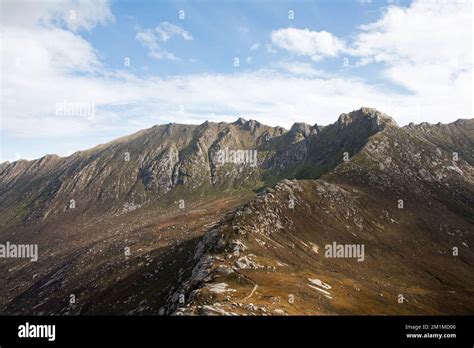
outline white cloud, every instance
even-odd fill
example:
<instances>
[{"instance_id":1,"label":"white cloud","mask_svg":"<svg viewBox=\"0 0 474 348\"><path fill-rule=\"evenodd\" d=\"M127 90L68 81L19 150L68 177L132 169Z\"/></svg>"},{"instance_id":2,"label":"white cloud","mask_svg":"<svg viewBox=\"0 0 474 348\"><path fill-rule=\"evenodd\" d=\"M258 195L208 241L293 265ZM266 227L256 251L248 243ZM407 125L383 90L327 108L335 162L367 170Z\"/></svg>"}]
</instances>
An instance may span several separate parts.
<instances>
[{"instance_id":1,"label":"white cloud","mask_svg":"<svg viewBox=\"0 0 474 348\"><path fill-rule=\"evenodd\" d=\"M407 8L391 6L380 20L370 24L361 26L361 32L357 34L350 50L351 54L362 58L359 65L365 65L374 62L382 63L386 66L384 76L415 93L421 94L434 93L440 96L448 96L471 88L467 82L472 79L472 4L469 0L464 2L448 1L416 1Z\"/></svg>"},{"instance_id":2,"label":"white cloud","mask_svg":"<svg viewBox=\"0 0 474 348\"><path fill-rule=\"evenodd\" d=\"M159 41L164 42L168 41L171 37L176 36L180 37L185 40L193 40L193 38L187 31L180 27L176 25L172 24L168 22L162 22L154 29L155 31L159 36Z\"/></svg>"},{"instance_id":3,"label":"white cloud","mask_svg":"<svg viewBox=\"0 0 474 348\"><path fill-rule=\"evenodd\" d=\"M360 27L361 32L356 35L350 49L350 53L360 58L359 65L366 65L374 62L382 64L381 76L411 91L411 98L416 101L428 118L428 109L435 106L445 110L446 115L442 116L436 110L431 119L450 119L458 117L472 117L472 1L419 1L413 2L408 8L390 6L380 20Z\"/></svg>"},{"instance_id":4,"label":"white cloud","mask_svg":"<svg viewBox=\"0 0 474 348\"><path fill-rule=\"evenodd\" d=\"M152 29L145 29L137 33L136 38L144 46L148 49L150 56L158 60L163 59L177 60L177 58L174 54L169 52L162 48L162 43L169 41L173 37L179 37L185 40L193 40L193 37L184 29L176 25L166 22L159 23L159 25Z\"/></svg>"},{"instance_id":5,"label":"white cloud","mask_svg":"<svg viewBox=\"0 0 474 348\"><path fill-rule=\"evenodd\" d=\"M321 77L327 75L323 71L315 69L310 63L299 62L291 61L283 61L276 64L276 67L288 72L291 74L298 76L315 77Z\"/></svg>"},{"instance_id":6,"label":"white cloud","mask_svg":"<svg viewBox=\"0 0 474 348\"><path fill-rule=\"evenodd\" d=\"M78 31L82 29L91 30L98 24L104 25L115 19L110 10L110 2L107 0L82 0L78 1L70 0L64 8L65 10L62 14L62 19L67 27L73 31Z\"/></svg>"},{"instance_id":7,"label":"white cloud","mask_svg":"<svg viewBox=\"0 0 474 348\"><path fill-rule=\"evenodd\" d=\"M99 24L103 25L115 20L110 10L110 0L59 0L37 1L13 0L3 0L1 4L2 12L1 20L4 26L26 27L33 28L40 24L45 26L62 25L75 32L82 30L90 30Z\"/></svg>"},{"instance_id":8,"label":"white cloud","mask_svg":"<svg viewBox=\"0 0 474 348\"><path fill-rule=\"evenodd\" d=\"M344 50L344 45L343 41L334 36L330 33L326 31L312 31L308 29L298 29L289 27L291 28L280 29L272 32L270 36L272 44L276 46L297 54L298 55L310 56L314 61L319 60L325 57L334 57Z\"/></svg>"},{"instance_id":9,"label":"white cloud","mask_svg":"<svg viewBox=\"0 0 474 348\"><path fill-rule=\"evenodd\" d=\"M148 49L148 53L151 57L159 60L162 59L177 60L177 58L174 54L162 49L154 32L155 31L150 29L146 29L143 31L138 32L135 39L142 43L142 45Z\"/></svg>"},{"instance_id":10,"label":"white cloud","mask_svg":"<svg viewBox=\"0 0 474 348\"><path fill-rule=\"evenodd\" d=\"M254 51L259 49L261 45L260 43L256 43L250 47L250 51Z\"/></svg>"},{"instance_id":11,"label":"white cloud","mask_svg":"<svg viewBox=\"0 0 474 348\"><path fill-rule=\"evenodd\" d=\"M407 109L418 110L425 115L424 120L444 120L462 117L472 117L472 1L431 1L417 0L407 7L389 6L380 19L372 23L360 26L358 32L343 41L326 32L317 32L292 28L280 29L271 33L271 40L273 45L286 49L299 55L308 56L315 60L325 57L335 57L341 54L352 56L357 60L353 67L360 67L375 63L379 64L374 77L383 78L408 90L410 94L401 95L403 107L393 109L400 113ZM295 75L304 67L290 67ZM431 115L427 110L434 109L434 105L440 109ZM440 113L441 108L446 115Z\"/></svg>"},{"instance_id":12,"label":"white cloud","mask_svg":"<svg viewBox=\"0 0 474 348\"><path fill-rule=\"evenodd\" d=\"M51 13L57 13L60 17L62 12L58 10L57 2L27 2L14 7L10 2L6 2L2 18L3 43L0 47L2 78L2 128L18 133L24 132L21 128L40 131L41 128L50 133L55 131L54 127L40 127L48 125L47 118L54 116L56 102L59 102L64 95L73 95L77 102L89 98L86 83L88 75L96 73L101 70L102 66L93 47L78 34L55 25L56 19ZM76 11L83 13L89 13L99 23L105 18L102 13L109 13L101 8L101 1L92 3L88 2L74 2ZM59 127L66 121L57 119L59 132L70 132L71 123L64 127ZM20 20L18 7L31 19L36 19L36 23ZM88 27L95 25L90 18L87 22ZM77 73L84 74L81 78L73 77ZM94 8L98 9L99 13L94 15ZM75 127L75 132L79 131L81 127ZM73 2L64 2L68 6ZM9 20L3 21L4 16Z\"/></svg>"}]
</instances>

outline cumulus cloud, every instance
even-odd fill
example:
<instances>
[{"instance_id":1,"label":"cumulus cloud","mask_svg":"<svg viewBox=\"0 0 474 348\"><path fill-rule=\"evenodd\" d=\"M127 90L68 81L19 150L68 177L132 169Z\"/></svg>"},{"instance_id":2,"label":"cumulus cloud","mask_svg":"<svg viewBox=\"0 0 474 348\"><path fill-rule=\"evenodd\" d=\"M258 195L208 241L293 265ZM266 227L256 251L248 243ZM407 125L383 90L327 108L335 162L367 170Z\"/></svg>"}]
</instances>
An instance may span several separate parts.
<instances>
[{"instance_id":1,"label":"cumulus cloud","mask_svg":"<svg viewBox=\"0 0 474 348\"><path fill-rule=\"evenodd\" d=\"M273 31L270 36L272 44L278 47L294 53L298 55L308 56L312 59L316 61L326 57L334 57L344 50L344 45L343 41L334 36L330 33L326 31L312 31L308 29L298 29L290 27Z\"/></svg>"},{"instance_id":2,"label":"cumulus cloud","mask_svg":"<svg viewBox=\"0 0 474 348\"><path fill-rule=\"evenodd\" d=\"M431 115L433 119L450 120L461 117L472 117L472 103L471 99L472 89L472 1L428 1L418 0L405 7L390 5L379 20L359 27L357 32L345 39L335 37L330 33L291 28L280 29L272 32L270 37L273 46L281 48L302 56L310 57L314 60L340 56L351 56L356 60L355 67L378 63L376 78L384 79L405 89L405 96L399 95L405 101L402 107L394 109L402 114L402 122L416 114L413 121L430 120L428 110L433 109L433 104L439 108ZM303 68L294 66L292 70L297 74ZM405 114L407 110L419 110L418 112Z\"/></svg>"},{"instance_id":3,"label":"cumulus cloud","mask_svg":"<svg viewBox=\"0 0 474 348\"><path fill-rule=\"evenodd\" d=\"M375 62L384 64L387 68L384 72L385 77L415 93L436 93L441 96L459 92L464 93L470 90L469 82L472 78L472 3L468 1L417 1L407 8L391 6L380 20L360 27L361 32L356 35L350 49L351 54L361 58L360 64L365 65Z\"/></svg>"},{"instance_id":4,"label":"cumulus cloud","mask_svg":"<svg viewBox=\"0 0 474 348\"><path fill-rule=\"evenodd\" d=\"M359 27L359 31L347 39L338 38L326 31L312 31L308 29L284 28L272 32L270 36L272 45L302 56L307 56L317 61L323 58L334 57L344 54L358 58L355 66L359 67L375 63L381 63L386 66L384 73L385 77L415 93L424 91L436 85L446 87L441 94L455 86L459 86L472 78L472 1L429 1L417 0L407 7L389 6L382 17L377 21Z\"/></svg>"},{"instance_id":5,"label":"cumulus cloud","mask_svg":"<svg viewBox=\"0 0 474 348\"><path fill-rule=\"evenodd\" d=\"M6 26L24 27L33 28L40 24L44 26L62 25L75 32L82 30L91 30L99 24L104 25L115 20L111 12L109 0L60 0L38 1L3 0L1 5L2 7L2 23Z\"/></svg>"},{"instance_id":6,"label":"cumulus cloud","mask_svg":"<svg viewBox=\"0 0 474 348\"><path fill-rule=\"evenodd\" d=\"M176 25L166 22L159 23L159 25L152 29L145 29L137 33L136 39L144 45L148 50L150 56L158 60L165 59L176 60L177 58L174 54L169 52L162 48L162 44L168 41L173 37L178 37L187 40L193 40L193 37L184 29Z\"/></svg>"},{"instance_id":7,"label":"cumulus cloud","mask_svg":"<svg viewBox=\"0 0 474 348\"><path fill-rule=\"evenodd\" d=\"M414 1L408 8L390 6L380 20L360 27L361 32L356 35L350 49L350 54L360 58L359 63L363 65L378 63L382 65L381 76L406 89L423 113L434 105L445 110L445 117L435 111L434 119L452 119L458 117L472 118L472 1Z\"/></svg>"}]
</instances>

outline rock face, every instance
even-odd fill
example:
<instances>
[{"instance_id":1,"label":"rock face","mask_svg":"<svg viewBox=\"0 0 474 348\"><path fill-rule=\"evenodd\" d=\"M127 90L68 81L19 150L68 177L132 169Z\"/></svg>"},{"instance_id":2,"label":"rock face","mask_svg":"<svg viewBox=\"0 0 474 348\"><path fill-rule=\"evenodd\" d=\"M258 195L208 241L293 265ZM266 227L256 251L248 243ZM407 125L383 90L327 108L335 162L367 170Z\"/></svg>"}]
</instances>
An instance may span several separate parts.
<instances>
[{"instance_id":1,"label":"rock face","mask_svg":"<svg viewBox=\"0 0 474 348\"><path fill-rule=\"evenodd\" d=\"M388 116L374 109L364 108L340 116L336 123L323 127L296 122L289 131L240 118L234 123L205 123L198 126L174 124L157 126L65 158L49 155L37 160L0 164L0 243L38 243L40 254L37 264L20 259L4 259L0 264L0 311L12 314L185 314L227 315L365 314L471 314L474 310L473 282L474 258L472 251L474 224L474 120L462 120L446 125L420 124L401 128ZM366 254L355 257L328 257L327 245L347 245ZM78 300L70 303L71 293Z\"/></svg>"}]
</instances>

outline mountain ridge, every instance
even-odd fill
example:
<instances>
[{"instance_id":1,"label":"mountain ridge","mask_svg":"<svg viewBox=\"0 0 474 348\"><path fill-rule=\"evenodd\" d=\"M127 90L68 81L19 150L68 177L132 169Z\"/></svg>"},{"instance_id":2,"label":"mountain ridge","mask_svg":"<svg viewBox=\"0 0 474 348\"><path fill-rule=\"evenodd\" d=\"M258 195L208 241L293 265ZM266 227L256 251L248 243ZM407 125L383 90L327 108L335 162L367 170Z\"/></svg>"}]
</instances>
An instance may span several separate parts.
<instances>
[{"instance_id":1,"label":"mountain ridge","mask_svg":"<svg viewBox=\"0 0 474 348\"><path fill-rule=\"evenodd\" d=\"M159 190L165 194L178 185L185 185L194 180L193 187L205 185L209 181L212 185L231 186L243 179L244 175L233 172L233 180L223 180L219 170L223 168L216 161L216 153L225 146L237 149L249 148L256 149L263 155L262 174L249 170L244 174L252 176L253 186L259 186L258 182L267 180L271 183L288 175L289 167L308 153L308 149L313 146L332 146L330 140L323 140L322 144L311 145L309 137L321 136L329 130L338 131L337 123L325 127L308 126L306 135L297 130L302 124L298 124L289 131L279 127L264 126L257 121L240 120L233 123L214 123L206 122L197 126L174 124L155 126L72 155L67 157L46 156L34 161L20 161L0 167L0 180L7 188L19 180L25 182L34 176L36 180L49 176L55 176L55 182L46 183L48 198L45 193L39 192L37 197L32 197L32 201L52 199L50 192L67 191L72 197L76 187L88 188L91 184L89 180L96 180L103 186L107 181L107 176L116 175L116 181L106 185L113 186L118 179L126 186L106 188L105 192L114 192L112 197L123 199L128 195L136 196L134 204L142 204L147 201L147 192ZM379 125L370 123L387 117L373 109L363 108L348 114L342 114L348 121L354 114L354 121L349 130L361 124L363 129L367 126L373 128L360 136L362 142L371 133L376 132L383 128L388 121ZM319 165L318 162L325 161L324 156L315 159L300 171L314 171L314 167L322 167L315 172L328 170L323 166L332 167L334 163ZM87 205L106 199L102 195L95 198L91 197L87 198ZM276 141L275 147L288 150L273 154L272 141ZM136 177L135 181L124 179L123 169L131 177ZM74 182L67 182L67 177L75 176ZM5 201L5 191L0 189L0 194ZM128 153L129 159L128 163L123 162ZM264 172L270 172L275 178L271 178ZM295 145L289 150L287 142ZM340 118L339 123L342 127L348 126L342 124ZM64 206L67 202L57 203ZM99 190L96 183L94 190Z\"/></svg>"},{"instance_id":2,"label":"mountain ridge","mask_svg":"<svg viewBox=\"0 0 474 348\"><path fill-rule=\"evenodd\" d=\"M90 148L76 151L70 155L63 156L53 153L44 155L37 158L28 160L26 159L20 159L12 161L6 160L0 163L0 170L2 165L11 164L24 161L28 162L37 161L47 157L51 157L68 158L78 153L82 153L103 146L108 145L112 143L151 129L157 127L169 126L171 125L195 127L201 126L207 123L218 124L237 124L240 122L255 122L262 125L259 121L252 119L248 120L239 116L237 120L233 122L212 122L207 120L200 124L188 124L172 122L163 124L157 124L130 134L118 137L105 143L96 145ZM422 122L416 124L412 123L402 126L396 126L402 128L415 127L424 125L433 126L445 126L455 124L469 122L473 120L469 118L460 118L454 121L446 123L436 122L438 123ZM287 130L286 128L279 126L266 126L269 127L280 128L290 132L292 128L300 124L304 124L312 127L316 126L321 127L326 127L329 125L320 125L316 124L313 126L304 122L294 122L292 126ZM369 110L373 110L379 112L376 108L368 107L362 107L351 112L359 111L364 109ZM345 115L349 113L344 113L339 116Z\"/></svg>"},{"instance_id":3,"label":"mountain ridge","mask_svg":"<svg viewBox=\"0 0 474 348\"><path fill-rule=\"evenodd\" d=\"M473 168L474 120L457 121L446 125L398 126L392 118L372 108L363 108L340 116L335 123L325 126L296 123L289 129L266 126L256 121L240 119L232 123L206 122L200 125L167 124L153 127L68 157L47 156L31 162L14 162L12 166L0 166L0 241L38 243L41 256L36 265L18 260L7 260L1 265L0 288L0 311L10 314L233 314L260 315L402 313L406 314L461 313L472 310L472 283L466 275L472 272L474 261L468 247L473 244L474 173ZM324 259L313 249L333 242L360 242L367 247L366 261L355 265L349 260ZM240 151L243 157L222 163L222 152ZM402 308L396 304L397 291L408 294L409 304ZM376 263L384 264L395 278L384 288L386 274ZM67 304L71 292L81 299L77 305ZM255 166L241 159L252 159L248 151L257 153ZM424 255L424 263L416 264L416 249ZM459 258L449 257L453 246L459 247ZM290 293L300 300L296 305L285 300ZM123 255L125 246L131 250L131 256ZM332 285L332 291L320 285L324 283ZM237 244L240 255L233 256ZM446 276L443 268L454 274Z\"/></svg>"}]
</instances>

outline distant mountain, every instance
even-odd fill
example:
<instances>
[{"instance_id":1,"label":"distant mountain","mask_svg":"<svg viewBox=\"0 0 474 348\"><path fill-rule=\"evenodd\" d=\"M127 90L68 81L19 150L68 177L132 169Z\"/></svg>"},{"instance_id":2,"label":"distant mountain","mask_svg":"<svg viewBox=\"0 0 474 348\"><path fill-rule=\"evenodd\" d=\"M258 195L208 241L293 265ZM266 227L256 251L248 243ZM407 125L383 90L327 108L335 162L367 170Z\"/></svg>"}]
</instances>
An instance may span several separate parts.
<instances>
[{"instance_id":1,"label":"distant mountain","mask_svg":"<svg viewBox=\"0 0 474 348\"><path fill-rule=\"evenodd\" d=\"M241 119L233 123L205 123L199 126L174 124L157 126L65 158L49 155L37 160L3 163L0 167L0 243L37 243L39 248L39 260L5 259L0 263L0 306L9 314L237 314L273 315L294 314L465 314L474 312L473 247L474 215L474 120L460 120L447 125L419 124L400 127L388 116L374 109L364 108L340 116L334 124L323 126L296 123L288 130ZM364 248L363 260L326 256L327 245L356 245Z\"/></svg>"}]
</instances>

